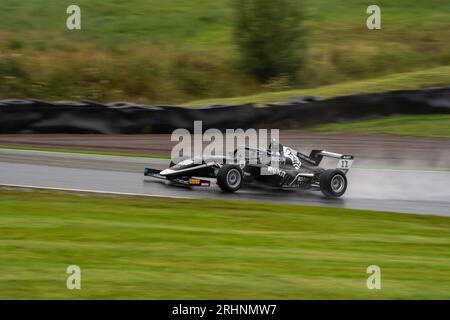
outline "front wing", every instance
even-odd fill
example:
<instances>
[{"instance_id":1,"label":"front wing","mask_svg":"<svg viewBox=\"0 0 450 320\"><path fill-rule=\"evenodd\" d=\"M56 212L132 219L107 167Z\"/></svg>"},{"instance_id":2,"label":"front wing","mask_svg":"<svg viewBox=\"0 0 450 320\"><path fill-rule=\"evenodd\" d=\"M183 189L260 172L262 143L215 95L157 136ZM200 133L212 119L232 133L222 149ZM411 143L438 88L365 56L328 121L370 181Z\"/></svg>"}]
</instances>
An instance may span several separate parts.
<instances>
[{"instance_id":1,"label":"front wing","mask_svg":"<svg viewBox=\"0 0 450 320\"><path fill-rule=\"evenodd\" d=\"M208 187L210 186L210 182L209 180L192 177L186 177L186 179L177 177L177 178L168 179L172 182L179 184L193 186L197 186ZM150 168L145 168L144 171L144 176L148 176L159 179L167 180L167 177L160 175L161 170L154 169Z\"/></svg>"}]
</instances>

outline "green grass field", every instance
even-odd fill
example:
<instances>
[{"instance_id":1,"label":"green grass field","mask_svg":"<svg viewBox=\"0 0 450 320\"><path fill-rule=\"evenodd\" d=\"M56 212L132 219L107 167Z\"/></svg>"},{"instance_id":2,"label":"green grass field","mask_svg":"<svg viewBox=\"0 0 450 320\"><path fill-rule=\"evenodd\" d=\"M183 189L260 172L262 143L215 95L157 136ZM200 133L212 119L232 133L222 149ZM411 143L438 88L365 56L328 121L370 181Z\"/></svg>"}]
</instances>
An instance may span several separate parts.
<instances>
[{"instance_id":1,"label":"green grass field","mask_svg":"<svg viewBox=\"0 0 450 320\"><path fill-rule=\"evenodd\" d=\"M335 123L322 125L312 128L312 130L322 132L354 132L379 133L397 135L404 135L422 137L445 138L450 138L450 115L417 115L405 116L393 116L370 120L352 122L348 123Z\"/></svg>"},{"instance_id":2,"label":"green grass field","mask_svg":"<svg viewBox=\"0 0 450 320\"><path fill-rule=\"evenodd\" d=\"M202 106L214 104L223 104L236 105L248 103L255 103L261 106L268 103L284 102L290 99L302 96L317 96L321 98L328 98L359 93L370 93L397 90L403 90L437 86L444 86L450 84L450 66L444 66L418 71L401 73L389 75L377 78L354 81L349 81L331 85L307 89L298 89L273 92L266 92L253 95L228 98L217 98L191 101L183 105L188 106Z\"/></svg>"},{"instance_id":3,"label":"green grass field","mask_svg":"<svg viewBox=\"0 0 450 320\"><path fill-rule=\"evenodd\" d=\"M65 24L67 3L56 0L41 1L31 0L3 0L0 12L0 79L0 98L35 98L55 100L88 99L101 101L122 100L150 103L179 103L202 99L241 96L288 89L312 88L362 79L374 79L388 75L421 70L450 65L450 23L448 17L450 6L448 0L414 1L395 1L381 0L376 3L382 8L382 31L368 31L365 25L367 3L356 0L339 2L328 0L303 0L305 15L304 27L307 32L308 47L305 64L300 71L298 83L289 86L279 78L266 84L259 83L244 72L238 61L238 54L232 39L233 12L230 0L193 0L188 2L181 0L160 1L152 0L134 0L130 1L106 0L102 1L84 0L77 1L82 13L82 31L67 31ZM390 90L390 86L386 83L379 90ZM393 80L392 85L401 86L400 82Z\"/></svg>"},{"instance_id":4,"label":"green grass field","mask_svg":"<svg viewBox=\"0 0 450 320\"><path fill-rule=\"evenodd\" d=\"M188 2L181 0L158 1L154 0L132 0L125 2L117 0L106 0L99 3L92 0L77 0L82 12L82 25L86 32L70 33L65 29L66 9L71 3L54 0L43 2L35 0L24 0L19 2L14 0L3 0L0 24L1 30L25 36L35 34L35 41L44 40L44 33L116 46L117 42L128 43L132 41L163 43L182 43L197 47L207 47L211 45L230 46L231 32L233 20L232 0L193 0ZM337 3L330 0L305 0L301 2L308 26L314 34L327 37L320 42L339 37L336 31L350 32L355 37L367 37L365 22L368 16L366 13L367 3L359 0L350 0L343 3ZM386 0L379 0L378 4L382 10L382 22L388 31L415 26L420 21L421 27L416 29L437 29L448 24L448 11L450 4L445 0L431 0L427 2L401 0L394 2ZM413 37L416 33L409 30L409 37ZM383 37L392 37L386 33Z\"/></svg>"},{"instance_id":5,"label":"green grass field","mask_svg":"<svg viewBox=\"0 0 450 320\"><path fill-rule=\"evenodd\" d=\"M358 299L437 299L450 298L450 219L436 216L400 214L342 209L206 200L180 200L159 198L100 196L90 194L4 189L0 191L0 298L17 299L139 298L162 299L237 299L248 298L280 299L317 298ZM73 264L81 267L81 290L66 290L66 267ZM367 290L366 285L366 267L377 264L381 269L381 290Z\"/></svg>"},{"instance_id":6,"label":"green grass field","mask_svg":"<svg viewBox=\"0 0 450 320\"><path fill-rule=\"evenodd\" d=\"M137 153L118 152L100 151L81 150L73 149L64 149L52 148L36 147L32 147L8 145L0 145L0 149L23 150L39 151L52 152L66 153L87 154L105 155L116 156L134 157L153 158L158 158L169 159L172 157L169 155L156 155Z\"/></svg>"}]
</instances>

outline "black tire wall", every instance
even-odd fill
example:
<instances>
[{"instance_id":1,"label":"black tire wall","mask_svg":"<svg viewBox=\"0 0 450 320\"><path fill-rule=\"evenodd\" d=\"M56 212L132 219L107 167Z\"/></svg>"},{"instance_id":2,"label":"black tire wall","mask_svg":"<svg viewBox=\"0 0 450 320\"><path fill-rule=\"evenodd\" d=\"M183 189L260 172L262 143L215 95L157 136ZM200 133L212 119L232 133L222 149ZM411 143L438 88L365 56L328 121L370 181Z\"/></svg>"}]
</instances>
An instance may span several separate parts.
<instances>
[{"instance_id":1,"label":"black tire wall","mask_svg":"<svg viewBox=\"0 0 450 320\"><path fill-rule=\"evenodd\" d=\"M213 106L197 108L166 106L147 106L125 103L100 104L93 102L49 102L37 100L0 100L0 133L92 133L115 134L169 133L178 128L185 128L192 131L194 120L203 120L203 130L210 128L224 129L271 128L286 129L305 128L309 126L333 122L342 122L402 114L450 114L450 87L353 95L337 97L325 100L307 99L297 99L286 103L269 105L262 108L249 104L237 106Z\"/></svg>"}]
</instances>

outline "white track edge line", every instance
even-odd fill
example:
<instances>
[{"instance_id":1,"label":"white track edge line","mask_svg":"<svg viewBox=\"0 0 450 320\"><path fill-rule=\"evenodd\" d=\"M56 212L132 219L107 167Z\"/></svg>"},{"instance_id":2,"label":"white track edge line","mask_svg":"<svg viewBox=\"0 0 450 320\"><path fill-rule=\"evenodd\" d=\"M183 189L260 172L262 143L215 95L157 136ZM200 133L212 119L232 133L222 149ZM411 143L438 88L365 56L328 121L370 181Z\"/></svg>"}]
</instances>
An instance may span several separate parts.
<instances>
[{"instance_id":1,"label":"white track edge line","mask_svg":"<svg viewBox=\"0 0 450 320\"><path fill-rule=\"evenodd\" d=\"M41 189L52 190L66 191L81 192L91 193L108 194L123 195L130 196L134 196L157 197L165 198L180 199L190 199L192 198L178 196L162 195L145 194L139 193L135 193L117 192L113 191L95 190L84 189L70 188L50 187L42 186L29 185L13 184L8 184L0 183L0 186L10 187L27 188Z\"/></svg>"}]
</instances>

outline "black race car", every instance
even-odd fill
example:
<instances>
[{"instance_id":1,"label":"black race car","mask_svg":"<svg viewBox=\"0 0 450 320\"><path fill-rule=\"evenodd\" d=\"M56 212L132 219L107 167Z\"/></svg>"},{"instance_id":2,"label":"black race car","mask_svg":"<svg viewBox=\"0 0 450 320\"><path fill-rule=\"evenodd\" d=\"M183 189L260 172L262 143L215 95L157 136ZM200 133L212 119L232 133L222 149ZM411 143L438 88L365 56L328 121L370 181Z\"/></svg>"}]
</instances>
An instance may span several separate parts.
<instances>
[{"instance_id":1,"label":"black race car","mask_svg":"<svg viewBox=\"0 0 450 320\"><path fill-rule=\"evenodd\" d=\"M322 150L313 150L308 156L291 148L276 143L270 145L268 149L257 149L245 147L236 149L231 156L217 156L198 158L179 158L171 160L169 168L162 170L145 168L144 175L167 180L177 184L196 186L210 186L211 178L215 178L219 187L226 192L234 192L240 189L243 184L258 183L279 188L291 188L321 190L323 194L329 197L341 197L347 189L347 181L346 174L352 165L354 157L350 155L343 155ZM338 162L336 169L325 169L318 166L324 157L335 158Z\"/></svg>"}]
</instances>

